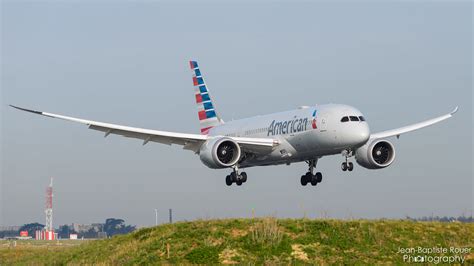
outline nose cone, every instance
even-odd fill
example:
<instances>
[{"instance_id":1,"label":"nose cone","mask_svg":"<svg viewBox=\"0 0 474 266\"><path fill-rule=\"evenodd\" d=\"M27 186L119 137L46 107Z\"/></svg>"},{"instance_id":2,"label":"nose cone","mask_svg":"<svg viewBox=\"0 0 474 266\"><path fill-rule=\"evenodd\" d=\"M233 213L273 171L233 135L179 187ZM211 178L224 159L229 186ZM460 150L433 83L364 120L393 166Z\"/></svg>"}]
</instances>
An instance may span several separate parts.
<instances>
[{"instance_id":1,"label":"nose cone","mask_svg":"<svg viewBox=\"0 0 474 266\"><path fill-rule=\"evenodd\" d=\"M343 147L350 148L357 148L362 146L367 143L370 137L370 131L368 126L366 122L348 122L346 128L342 129L338 135L339 143L343 145Z\"/></svg>"},{"instance_id":2,"label":"nose cone","mask_svg":"<svg viewBox=\"0 0 474 266\"><path fill-rule=\"evenodd\" d=\"M360 123L358 127L357 132L355 136L355 140L359 145L363 145L369 140L370 136L370 130L367 124L368 123Z\"/></svg>"}]
</instances>

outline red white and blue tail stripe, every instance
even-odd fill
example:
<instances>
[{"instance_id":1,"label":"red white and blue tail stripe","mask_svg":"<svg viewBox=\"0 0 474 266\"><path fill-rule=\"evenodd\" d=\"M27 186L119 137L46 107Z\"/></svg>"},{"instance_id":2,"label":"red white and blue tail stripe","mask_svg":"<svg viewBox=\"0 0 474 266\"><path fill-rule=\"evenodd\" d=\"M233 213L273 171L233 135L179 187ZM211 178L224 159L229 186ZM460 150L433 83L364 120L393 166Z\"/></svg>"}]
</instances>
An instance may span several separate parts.
<instances>
[{"instance_id":1,"label":"red white and blue tail stripe","mask_svg":"<svg viewBox=\"0 0 474 266\"><path fill-rule=\"evenodd\" d=\"M203 78L197 62L195 61L190 61L190 67L193 71L193 81L195 92L196 103L198 107L198 116L200 123L201 130L201 134L208 134L209 130L214 127L218 125L223 124L223 120L221 120L216 111L208 90Z\"/></svg>"}]
</instances>

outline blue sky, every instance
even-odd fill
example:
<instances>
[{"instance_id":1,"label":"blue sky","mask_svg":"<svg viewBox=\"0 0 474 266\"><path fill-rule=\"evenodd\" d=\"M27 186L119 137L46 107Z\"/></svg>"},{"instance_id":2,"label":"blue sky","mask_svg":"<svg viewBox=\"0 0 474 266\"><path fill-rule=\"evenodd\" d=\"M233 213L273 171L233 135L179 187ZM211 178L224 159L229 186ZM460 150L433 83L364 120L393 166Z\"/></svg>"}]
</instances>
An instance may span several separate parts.
<instances>
[{"instance_id":1,"label":"blue sky","mask_svg":"<svg viewBox=\"0 0 474 266\"><path fill-rule=\"evenodd\" d=\"M175 220L250 216L253 208L257 215L276 215L281 217L324 216L339 218L359 217L366 218L472 214L473 191L472 152L472 4L468 2L295 2L229 3L113 2L28 2L2 1L1 108L1 226L44 220L44 192L50 176L55 177L55 225L74 222L87 223L102 221L109 217L119 217L138 225L154 224L154 208L159 209L161 222L167 220L167 208L174 208ZM373 132L394 128L447 113L459 104L460 110L455 117L438 125L393 139L397 154L394 165L376 172L357 166L352 173L340 171L341 156L325 157L317 164L325 179L316 187L300 187L299 178L306 170L305 163L248 169L249 181L242 187L226 187L224 180L229 170L211 170L202 165L197 156L176 146L153 144L142 146L140 141L113 136L104 139L103 135L80 125L31 115L8 108L9 104L90 119L140 127L192 133L199 131L190 70L187 61L197 59L220 114L226 120L292 109L302 105L341 103L353 105L364 113Z\"/></svg>"}]
</instances>

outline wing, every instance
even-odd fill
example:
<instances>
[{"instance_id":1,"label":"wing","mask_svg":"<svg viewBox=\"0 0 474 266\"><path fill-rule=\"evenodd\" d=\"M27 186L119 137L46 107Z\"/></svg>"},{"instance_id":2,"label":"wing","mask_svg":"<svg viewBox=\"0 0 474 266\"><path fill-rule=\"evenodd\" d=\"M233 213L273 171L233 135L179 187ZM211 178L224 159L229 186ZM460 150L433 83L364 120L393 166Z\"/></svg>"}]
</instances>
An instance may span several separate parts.
<instances>
[{"instance_id":1,"label":"wing","mask_svg":"<svg viewBox=\"0 0 474 266\"><path fill-rule=\"evenodd\" d=\"M391 130L389 130L373 134L372 133L370 138L374 139L392 137L390 136L395 136L399 137L402 134L420 129L426 127L433 125L447 119L452 117L458 110L457 106L453 111L448 114L441 116L428 120L418 123L403 127Z\"/></svg>"},{"instance_id":2,"label":"wing","mask_svg":"<svg viewBox=\"0 0 474 266\"><path fill-rule=\"evenodd\" d=\"M111 134L121 135L121 136L143 140L143 146L149 142L154 142L171 145L172 144L182 145L184 149L191 150L197 153L203 142L213 137L205 135L181 133L155 130L132 127L101 122L71 117L50 113L32 110L11 105L11 107L24 111L45 116L79 123L87 125L91 129L104 132L106 137ZM238 138L232 138L244 149L250 151L259 152L271 150L273 146L278 144L278 140L257 138Z\"/></svg>"}]
</instances>

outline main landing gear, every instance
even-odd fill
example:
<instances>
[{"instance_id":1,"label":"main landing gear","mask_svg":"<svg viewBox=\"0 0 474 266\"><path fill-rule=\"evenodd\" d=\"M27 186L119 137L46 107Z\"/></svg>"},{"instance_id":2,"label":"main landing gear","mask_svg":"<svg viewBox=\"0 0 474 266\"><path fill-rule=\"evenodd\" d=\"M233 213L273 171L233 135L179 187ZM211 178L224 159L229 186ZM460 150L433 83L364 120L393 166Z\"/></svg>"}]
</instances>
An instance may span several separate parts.
<instances>
[{"instance_id":1,"label":"main landing gear","mask_svg":"<svg viewBox=\"0 0 474 266\"><path fill-rule=\"evenodd\" d=\"M352 155L352 151L345 151L344 150L343 155L345 158L345 162L342 163L341 166L342 171L352 171L354 167L354 166L352 162L348 162L348 157L351 157Z\"/></svg>"},{"instance_id":2,"label":"main landing gear","mask_svg":"<svg viewBox=\"0 0 474 266\"><path fill-rule=\"evenodd\" d=\"M239 171L237 166L234 166L233 168L233 172L229 175L226 176L226 185L231 187L232 183L236 183L239 187L240 186L247 181L247 176L246 172L241 172L239 175Z\"/></svg>"},{"instance_id":3,"label":"main landing gear","mask_svg":"<svg viewBox=\"0 0 474 266\"><path fill-rule=\"evenodd\" d=\"M315 186L322 181L322 175L319 171L315 174L313 174L314 169L316 168L317 160L318 159L313 159L315 160L311 160L307 161L309 167L308 171L305 175L301 176L301 185L305 186L309 183L311 183L312 186Z\"/></svg>"}]
</instances>

